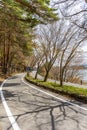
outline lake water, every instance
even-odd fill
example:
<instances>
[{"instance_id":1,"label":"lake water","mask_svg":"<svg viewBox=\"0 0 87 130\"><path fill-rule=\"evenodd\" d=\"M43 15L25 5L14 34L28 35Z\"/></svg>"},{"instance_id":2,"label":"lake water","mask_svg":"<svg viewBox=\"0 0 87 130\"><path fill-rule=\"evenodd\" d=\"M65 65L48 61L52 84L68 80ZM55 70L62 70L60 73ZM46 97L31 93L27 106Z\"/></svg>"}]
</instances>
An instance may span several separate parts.
<instances>
[{"instance_id":1,"label":"lake water","mask_svg":"<svg viewBox=\"0 0 87 130\"><path fill-rule=\"evenodd\" d=\"M80 70L81 77L83 81L87 82L87 69L82 69L84 70Z\"/></svg>"}]
</instances>

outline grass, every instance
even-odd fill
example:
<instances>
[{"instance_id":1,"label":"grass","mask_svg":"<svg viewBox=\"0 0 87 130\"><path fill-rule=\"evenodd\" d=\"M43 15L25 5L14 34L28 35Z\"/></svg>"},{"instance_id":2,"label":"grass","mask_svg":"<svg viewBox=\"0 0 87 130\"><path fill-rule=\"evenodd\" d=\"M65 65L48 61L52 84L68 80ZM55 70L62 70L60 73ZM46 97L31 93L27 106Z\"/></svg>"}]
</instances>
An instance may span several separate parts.
<instances>
[{"instance_id":1,"label":"grass","mask_svg":"<svg viewBox=\"0 0 87 130\"><path fill-rule=\"evenodd\" d=\"M81 88L71 86L63 85L65 86L60 86L59 84L51 82L43 82L42 80L34 79L35 78L28 76L30 77L26 76L26 78L25 76L26 80L30 81L30 82L35 84L41 87L43 87L52 91L57 92L55 93L60 93L64 95L66 95L70 97L72 97L76 99L78 99L82 101L87 103L87 89Z\"/></svg>"}]
</instances>

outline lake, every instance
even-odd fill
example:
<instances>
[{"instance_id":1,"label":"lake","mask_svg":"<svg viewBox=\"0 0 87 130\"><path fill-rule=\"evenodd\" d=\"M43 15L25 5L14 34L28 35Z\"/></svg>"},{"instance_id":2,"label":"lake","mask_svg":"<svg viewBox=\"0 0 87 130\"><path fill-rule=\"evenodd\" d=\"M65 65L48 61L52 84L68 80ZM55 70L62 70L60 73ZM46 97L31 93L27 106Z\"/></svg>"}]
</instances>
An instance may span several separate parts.
<instances>
[{"instance_id":1,"label":"lake","mask_svg":"<svg viewBox=\"0 0 87 130\"><path fill-rule=\"evenodd\" d=\"M87 69L82 69L84 70L80 70L80 74L83 81L87 82Z\"/></svg>"}]
</instances>

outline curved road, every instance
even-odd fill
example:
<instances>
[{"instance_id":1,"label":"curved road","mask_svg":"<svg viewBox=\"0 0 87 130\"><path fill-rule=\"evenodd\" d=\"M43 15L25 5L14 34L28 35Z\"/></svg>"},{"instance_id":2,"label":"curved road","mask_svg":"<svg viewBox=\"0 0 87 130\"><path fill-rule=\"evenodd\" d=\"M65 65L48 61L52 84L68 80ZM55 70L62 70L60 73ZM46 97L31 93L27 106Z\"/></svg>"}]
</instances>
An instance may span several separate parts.
<instances>
[{"instance_id":1,"label":"curved road","mask_svg":"<svg viewBox=\"0 0 87 130\"><path fill-rule=\"evenodd\" d=\"M29 84L26 83L22 78L24 74L20 74L15 76L14 76L5 81L6 82L2 85L3 89L3 94L1 89L0 91L1 95L0 102L0 124L1 130L87 130L87 105L85 104L79 103L81 102L72 101L73 103L66 101L65 101L64 97L61 96L57 94L57 95L51 92L50 92L40 89L36 86ZM14 124L18 125L18 128L16 129L12 126L16 125ZM15 120L15 122L11 122L12 116ZM8 111L10 111L12 115L10 115L9 116ZM7 104L6 109L3 105L3 104L6 105ZM4 97L6 99L3 99L3 95ZM4 110L7 109L10 109L8 110ZM2 97L2 101L1 99ZM7 115L8 113L8 117ZM10 117L10 121L9 119Z\"/></svg>"}]
</instances>

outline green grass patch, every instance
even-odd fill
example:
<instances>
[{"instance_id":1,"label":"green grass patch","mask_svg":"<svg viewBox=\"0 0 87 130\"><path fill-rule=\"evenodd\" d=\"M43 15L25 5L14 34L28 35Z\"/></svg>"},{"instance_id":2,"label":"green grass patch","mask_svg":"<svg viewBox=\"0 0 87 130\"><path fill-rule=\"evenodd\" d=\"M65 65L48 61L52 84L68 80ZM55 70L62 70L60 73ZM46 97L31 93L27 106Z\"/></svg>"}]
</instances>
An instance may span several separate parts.
<instances>
[{"instance_id":1,"label":"green grass patch","mask_svg":"<svg viewBox=\"0 0 87 130\"><path fill-rule=\"evenodd\" d=\"M26 77L28 76L24 77L31 82L39 86L44 87L53 91L62 93L66 95L73 96L71 97L76 97L87 101L87 89L81 88L71 86L63 85L65 86L60 86L59 84L51 82L44 82L41 80L35 79L31 77Z\"/></svg>"}]
</instances>

